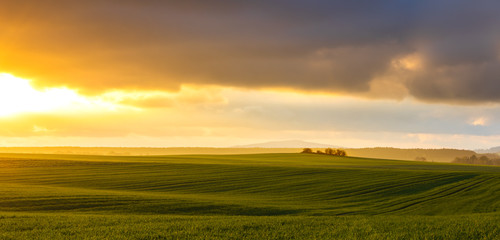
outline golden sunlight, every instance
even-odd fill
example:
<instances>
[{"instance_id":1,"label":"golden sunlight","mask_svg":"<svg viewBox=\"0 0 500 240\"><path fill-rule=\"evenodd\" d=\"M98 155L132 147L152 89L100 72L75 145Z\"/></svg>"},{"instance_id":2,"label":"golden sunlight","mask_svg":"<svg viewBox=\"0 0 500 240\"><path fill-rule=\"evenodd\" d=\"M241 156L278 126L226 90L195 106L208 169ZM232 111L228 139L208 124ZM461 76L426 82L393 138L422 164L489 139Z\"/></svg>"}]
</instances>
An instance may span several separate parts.
<instances>
[{"instance_id":1,"label":"golden sunlight","mask_svg":"<svg viewBox=\"0 0 500 240\"><path fill-rule=\"evenodd\" d=\"M10 74L2 73L0 75L0 117L10 116L22 113L34 113L56 111L65 111L81 109L83 107L104 107L108 109L113 108L113 103L92 100L80 95L74 90L62 87L63 88L46 88L42 90L39 90L32 87L29 80L16 77Z\"/></svg>"}]
</instances>

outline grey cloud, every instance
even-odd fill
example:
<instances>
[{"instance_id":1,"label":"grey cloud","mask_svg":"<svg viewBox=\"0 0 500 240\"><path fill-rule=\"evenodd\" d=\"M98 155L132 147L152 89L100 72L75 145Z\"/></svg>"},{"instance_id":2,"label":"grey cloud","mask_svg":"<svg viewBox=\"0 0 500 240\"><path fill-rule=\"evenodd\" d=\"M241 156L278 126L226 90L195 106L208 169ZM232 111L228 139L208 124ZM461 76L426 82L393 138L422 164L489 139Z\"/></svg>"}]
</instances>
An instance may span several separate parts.
<instances>
[{"instance_id":1,"label":"grey cloud","mask_svg":"<svg viewBox=\"0 0 500 240\"><path fill-rule=\"evenodd\" d=\"M499 90L500 92L500 63L496 61L475 65L462 65L454 66L438 69L429 69L424 73L413 78L409 83L409 88L412 94L418 98L433 101L443 101L463 103L480 102L496 102L500 101Z\"/></svg>"},{"instance_id":2,"label":"grey cloud","mask_svg":"<svg viewBox=\"0 0 500 240\"><path fill-rule=\"evenodd\" d=\"M0 9L0 43L3 47L0 56L0 70L36 78L45 84L65 85L100 91L111 88L152 88L177 89L183 83L214 84L255 88L276 87L362 94L370 91L370 83L388 73L392 60L411 54L418 54L422 59L424 67L410 77L401 75L401 81L415 97L428 101L461 102L499 101L496 92L500 91L497 68L500 64L499 55L500 40L498 11L500 4L493 1L318 1L235 1L213 0L209 1L43 1L0 1L5 8Z\"/></svg>"}]
</instances>

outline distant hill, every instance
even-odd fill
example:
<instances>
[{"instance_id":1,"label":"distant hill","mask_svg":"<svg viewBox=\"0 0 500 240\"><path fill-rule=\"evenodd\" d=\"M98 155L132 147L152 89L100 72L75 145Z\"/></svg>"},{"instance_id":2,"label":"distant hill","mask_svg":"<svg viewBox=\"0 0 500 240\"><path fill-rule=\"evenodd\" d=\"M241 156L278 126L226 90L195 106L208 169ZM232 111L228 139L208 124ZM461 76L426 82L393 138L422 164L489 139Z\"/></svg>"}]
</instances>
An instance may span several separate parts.
<instances>
[{"instance_id":1,"label":"distant hill","mask_svg":"<svg viewBox=\"0 0 500 240\"><path fill-rule=\"evenodd\" d=\"M409 149L389 148L379 147L377 148L368 148L350 149L346 149L348 155L353 156L371 158L391 159L402 160L411 160L441 162L452 162L455 158L460 157L470 156L476 154L476 152L470 150L448 149Z\"/></svg>"},{"instance_id":2,"label":"distant hill","mask_svg":"<svg viewBox=\"0 0 500 240\"><path fill-rule=\"evenodd\" d=\"M301 141L283 141L279 142L274 142L241 146L237 147L229 148L191 147L148 148L142 147L133 148L127 147L119 148L121 147L0 147L0 153L20 153L43 154L66 154L89 155L120 155L125 156L132 155L172 155L195 154L245 154L268 153L297 153L301 152L303 148L308 147L313 149L313 151L319 150L324 151L325 148L339 148L328 144L313 143ZM353 148L349 149L344 149L348 156L386 159L409 160L444 162L451 162L458 157L469 157L477 153L468 150L446 149L409 149L387 148ZM492 159L496 156L487 156Z\"/></svg>"},{"instance_id":3,"label":"distant hill","mask_svg":"<svg viewBox=\"0 0 500 240\"><path fill-rule=\"evenodd\" d=\"M492 153L500 153L500 146L496 147L494 147L487 149L479 149L475 150L475 152L483 154Z\"/></svg>"},{"instance_id":4,"label":"distant hill","mask_svg":"<svg viewBox=\"0 0 500 240\"><path fill-rule=\"evenodd\" d=\"M231 147L233 148L340 148L337 146L319 143L309 142L298 140L286 140L284 141L275 141L260 143L245 145L241 145Z\"/></svg>"}]
</instances>

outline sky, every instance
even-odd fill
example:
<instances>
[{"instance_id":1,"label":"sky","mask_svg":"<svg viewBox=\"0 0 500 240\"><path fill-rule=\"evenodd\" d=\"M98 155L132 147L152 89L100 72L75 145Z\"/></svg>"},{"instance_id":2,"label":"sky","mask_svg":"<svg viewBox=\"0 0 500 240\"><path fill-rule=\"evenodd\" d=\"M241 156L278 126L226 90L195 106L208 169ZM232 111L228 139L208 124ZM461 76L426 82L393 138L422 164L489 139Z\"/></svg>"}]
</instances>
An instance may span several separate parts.
<instances>
[{"instance_id":1,"label":"sky","mask_svg":"<svg viewBox=\"0 0 500 240\"><path fill-rule=\"evenodd\" d=\"M203 1L144 1L0 0L0 146L76 146L223 147L269 141L294 139L350 147L455 148L472 149L500 146L500 2L483 0L367 1L304 0L244 1L213 0Z\"/></svg>"}]
</instances>

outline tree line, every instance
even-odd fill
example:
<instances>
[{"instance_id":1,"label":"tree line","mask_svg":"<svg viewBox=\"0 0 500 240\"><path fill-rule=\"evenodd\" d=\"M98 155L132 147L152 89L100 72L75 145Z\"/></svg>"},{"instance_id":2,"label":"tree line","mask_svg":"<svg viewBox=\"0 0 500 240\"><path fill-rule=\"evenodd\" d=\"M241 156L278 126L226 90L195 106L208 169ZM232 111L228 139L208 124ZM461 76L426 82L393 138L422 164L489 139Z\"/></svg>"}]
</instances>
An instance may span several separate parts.
<instances>
[{"instance_id":1,"label":"tree line","mask_svg":"<svg viewBox=\"0 0 500 240\"><path fill-rule=\"evenodd\" d=\"M346 151L341 149L338 149L326 148L324 152L320 150L314 151L310 148L304 148L301 153L316 154L332 155L337 156L347 156Z\"/></svg>"},{"instance_id":2,"label":"tree line","mask_svg":"<svg viewBox=\"0 0 500 240\"><path fill-rule=\"evenodd\" d=\"M489 165L493 165L500 166L500 158L490 158L487 156L483 156L485 155L478 157L475 155L471 155L473 156L457 157L453 162L453 163L470 164Z\"/></svg>"}]
</instances>

